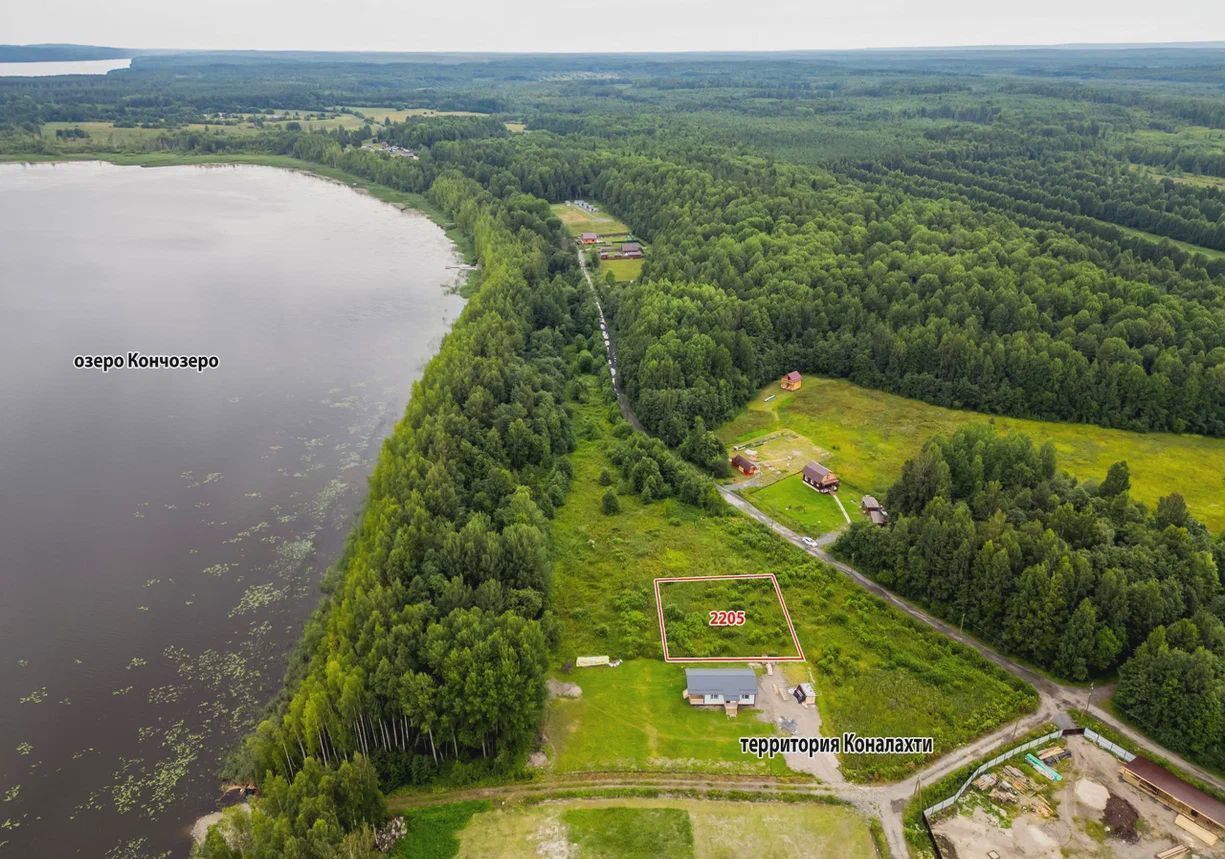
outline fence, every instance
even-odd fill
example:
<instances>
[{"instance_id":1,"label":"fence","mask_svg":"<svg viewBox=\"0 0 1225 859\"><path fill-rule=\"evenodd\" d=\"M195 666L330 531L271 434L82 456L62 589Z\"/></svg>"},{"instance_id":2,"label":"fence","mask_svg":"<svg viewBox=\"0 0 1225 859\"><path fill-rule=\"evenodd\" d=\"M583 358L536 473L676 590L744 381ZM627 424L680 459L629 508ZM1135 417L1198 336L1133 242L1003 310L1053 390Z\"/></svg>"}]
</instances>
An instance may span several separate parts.
<instances>
[{"instance_id":1,"label":"fence","mask_svg":"<svg viewBox=\"0 0 1225 859\"><path fill-rule=\"evenodd\" d=\"M1013 757L1062 736L1062 731L1057 730L1006 751L976 768L970 776L965 780L954 794L924 810L924 816L933 815L947 808L957 802L971 783L983 773Z\"/></svg>"},{"instance_id":2,"label":"fence","mask_svg":"<svg viewBox=\"0 0 1225 859\"><path fill-rule=\"evenodd\" d=\"M1090 729L1085 729L1084 736L1095 744L1113 754L1125 762L1130 762L1136 757L1131 752L1116 744Z\"/></svg>"},{"instance_id":3,"label":"fence","mask_svg":"<svg viewBox=\"0 0 1225 859\"><path fill-rule=\"evenodd\" d=\"M922 816L923 823L933 847L937 859L943 859L943 854L937 842L928 817L944 810L958 801L973 781L982 774L1009 759L1054 739L1071 735L1082 735L1091 742L1126 762L1132 761L1135 755L1126 749L1112 742L1091 729L1074 728L1063 730L1057 730L1008 750L976 768L954 794L924 810Z\"/></svg>"}]
</instances>

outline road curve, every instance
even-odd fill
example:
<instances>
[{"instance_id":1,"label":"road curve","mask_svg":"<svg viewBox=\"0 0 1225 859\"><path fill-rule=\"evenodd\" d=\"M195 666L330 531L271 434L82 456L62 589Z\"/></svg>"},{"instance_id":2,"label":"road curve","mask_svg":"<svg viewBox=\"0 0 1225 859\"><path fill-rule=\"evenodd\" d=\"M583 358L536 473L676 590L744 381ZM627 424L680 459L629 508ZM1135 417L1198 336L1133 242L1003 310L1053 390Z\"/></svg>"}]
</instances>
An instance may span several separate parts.
<instances>
[{"instance_id":1,"label":"road curve","mask_svg":"<svg viewBox=\"0 0 1225 859\"><path fill-rule=\"evenodd\" d=\"M1225 780L1162 746L1087 700L1090 692L1082 688L1063 684L998 652L993 648L895 594L829 553L821 545L807 546L800 535L770 517L727 486L719 486L719 491L725 501L738 510L768 527L779 536L842 573L860 586L909 616L963 645L972 648L997 666L1030 684L1038 691L1041 703L1039 710L1055 717L1069 709L1085 710L1139 747L1165 759L1220 791L1225 791Z\"/></svg>"}]
</instances>

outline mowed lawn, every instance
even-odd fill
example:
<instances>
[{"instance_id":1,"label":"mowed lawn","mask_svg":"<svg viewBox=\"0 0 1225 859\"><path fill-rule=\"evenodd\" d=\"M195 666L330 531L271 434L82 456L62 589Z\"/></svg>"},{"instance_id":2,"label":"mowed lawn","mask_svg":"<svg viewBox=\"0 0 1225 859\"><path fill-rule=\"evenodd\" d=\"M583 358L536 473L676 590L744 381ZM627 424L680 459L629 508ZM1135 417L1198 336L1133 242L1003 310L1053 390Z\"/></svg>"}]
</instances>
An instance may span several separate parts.
<instances>
[{"instance_id":1,"label":"mowed lawn","mask_svg":"<svg viewBox=\"0 0 1225 859\"><path fill-rule=\"evenodd\" d=\"M595 214L588 212L571 203L558 203L550 205L553 213L560 219L571 236L578 236L584 232L593 232L599 234L625 234L630 232L629 228L621 221L605 212L597 205Z\"/></svg>"},{"instance_id":2,"label":"mowed lawn","mask_svg":"<svg viewBox=\"0 0 1225 859\"><path fill-rule=\"evenodd\" d=\"M1159 498L1174 491L1184 495L1193 515L1215 532L1225 529L1225 439L1165 433L1139 433L1088 425L1017 419L939 407L836 380L806 376L800 392L784 393L774 384L766 387L738 416L719 430L720 438L728 444L749 440L771 429L791 428L832 452L826 464L864 490L881 498L898 476L904 462L915 455L929 437L975 422L992 422L999 430L1025 432L1039 444L1051 440L1058 453L1060 467L1081 479L1102 480L1111 464L1124 459L1130 466L1133 497L1153 507ZM764 397L777 395L766 403Z\"/></svg>"},{"instance_id":3,"label":"mowed lawn","mask_svg":"<svg viewBox=\"0 0 1225 859\"><path fill-rule=\"evenodd\" d=\"M548 734L556 767L568 771L682 767L693 770L749 767L733 740L750 730L773 730L745 713L730 721L721 712L699 713L682 701L683 667L663 663L653 589L654 578L771 572L778 578L812 674L827 735L851 729L866 735L932 736L940 755L1036 706L1034 693L972 652L907 619L832 570L748 518L730 512L712 515L673 499L644 504L630 492L619 493L620 513L602 514L600 471L618 474L605 452L615 444L608 418L609 406L592 385L589 402L579 407L574 420L579 443L571 459L575 471L570 493L551 526L554 554L554 605L560 624L555 669L581 655L604 655L630 660L617 669L580 669L564 677L583 686L583 698L551 703ZM852 779L901 778L923 761L902 756L844 756L843 773Z\"/></svg>"},{"instance_id":4,"label":"mowed lawn","mask_svg":"<svg viewBox=\"0 0 1225 859\"><path fill-rule=\"evenodd\" d=\"M774 518L803 535L815 536L846 527L847 522L834 497L819 492L806 485L798 473L766 486L747 490L743 493L747 499ZM843 479L838 496L852 522L867 519L860 510L860 500L863 494Z\"/></svg>"},{"instance_id":5,"label":"mowed lawn","mask_svg":"<svg viewBox=\"0 0 1225 859\"><path fill-rule=\"evenodd\" d=\"M606 272L611 272L615 280L619 282L627 282L634 281L640 278L645 259L621 259L617 260L599 260L598 275L603 278Z\"/></svg>"},{"instance_id":6,"label":"mowed lawn","mask_svg":"<svg viewBox=\"0 0 1225 859\"><path fill-rule=\"evenodd\" d=\"M557 699L551 703L544 731L553 768L558 772L619 771L676 771L782 775L789 771L780 757L773 760L742 754L738 740L740 736L768 736L774 733L772 725L758 720L749 709L730 719L721 708L693 707L683 697L685 679L684 666L650 659L632 659L616 667L578 669L561 679L578 684L583 691L580 699Z\"/></svg>"},{"instance_id":7,"label":"mowed lawn","mask_svg":"<svg viewBox=\"0 0 1225 859\"><path fill-rule=\"evenodd\" d=\"M685 799L616 799L566 800L513 807L477 814L460 834L459 857L507 857L511 859L536 859L541 856L568 856L580 859L651 859L655 857L709 859L791 859L802 856L839 857L843 859L877 859L866 819L847 806L801 802L781 803Z\"/></svg>"}]
</instances>

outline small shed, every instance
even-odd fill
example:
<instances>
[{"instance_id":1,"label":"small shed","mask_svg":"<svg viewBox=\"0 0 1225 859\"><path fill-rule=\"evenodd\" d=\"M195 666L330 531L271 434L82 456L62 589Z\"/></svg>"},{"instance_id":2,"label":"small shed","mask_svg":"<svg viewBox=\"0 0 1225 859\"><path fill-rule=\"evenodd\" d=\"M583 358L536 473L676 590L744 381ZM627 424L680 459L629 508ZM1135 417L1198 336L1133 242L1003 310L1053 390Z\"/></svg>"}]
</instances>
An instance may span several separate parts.
<instances>
[{"instance_id":1,"label":"small shed","mask_svg":"<svg viewBox=\"0 0 1225 859\"><path fill-rule=\"evenodd\" d=\"M888 525L889 521L888 515L878 500L874 496L866 495L861 500L861 510L875 526L882 527Z\"/></svg>"},{"instance_id":2,"label":"small shed","mask_svg":"<svg viewBox=\"0 0 1225 859\"><path fill-rule=\"evenodd\" d=\"M731 465L743 474L750 475L757 473L758 467L756 463L743 454L736 454L731 460Z\"/></svg>"},{"instance_id":3,"label":"small shed","mask_svg":"<svg viewBox=\"0 0 1225 859\"><path fill-rule=\"evenodd\" d=\"M684 696L692 706L722 706L731 702L742 706L755 706L757 687L757 678L755 672L749 668L722 669L700 668L690 668L685 671L686 685Z\"/></svg>"},{"instance_id":4,"label":"small shed","mask_svg":"<svg viewBox=\"0 0 1225 859\"><path fill-rule=\"evenodd\" d=\"M624 258L635 259L643 257L643 253L640 245L636 242L627 242L621 244L621 254Z\"/></svg>"},{"instance_id":5,"label":"small shed","mask_svg":"<svg viewBox=\"0 0 1225 859\"><path fill-rule=\"evenodd\" d=\"M816 697L814 687L809 683L802 683L793 688L792 695L798 703L803 704L810 700L814 702Z\"/></svg>"},{"instance_id":6,"label":"small shed","mask_svg":"<svg viewBox=\"0 0 1225 859\"><path fill-rule=\"evenodd\" d=\"M823 493L829 493L838 492L840 481L836 474L819 463L810 461L802 470L802 479L805 484Z\"/></svg>"},{"instance_id":7,"label":"small shed","mask_svg":"<svg viewBox=\"0 0 1225 859\"><path fill-rule=\"evenodd\" d=\"M593 232L583 232L580 236L581 243L586 245L598 243L598 235Z\"/></svg>"},{"instance_id":8,"label":"small shed","mask_svg":"<svg viewBox=\"0 0 1225 859\"><path fill-rule=\"evenodd\" d=\"M792 391L800 390L802 385L802 375L797 371L792 371L780 378L780 385L783 390Z\"/></svg>"}]
</instances>

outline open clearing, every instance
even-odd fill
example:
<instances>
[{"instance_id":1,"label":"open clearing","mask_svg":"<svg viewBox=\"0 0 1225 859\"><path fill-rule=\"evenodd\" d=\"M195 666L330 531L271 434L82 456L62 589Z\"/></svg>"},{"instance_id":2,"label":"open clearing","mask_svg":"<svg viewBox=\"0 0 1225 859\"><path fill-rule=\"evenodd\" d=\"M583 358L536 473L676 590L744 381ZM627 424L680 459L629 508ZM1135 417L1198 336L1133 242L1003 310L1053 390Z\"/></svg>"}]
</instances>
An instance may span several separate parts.
<instances>
[{"instance_id":1,"label":"open clearing","mask_svg":"<svg viewBox=\"0 0 1225 859\"><path fill-rule=\"evenodd\" d=\"M744 494L759 509L799 533L814 536L843 528L848 523L833 496L819 492L806 485L798 473L768 486L748 489ZM860 500L863 494L843 478L838 496L852 522L866 519L860 509Z\"/></svg>"},{"instance_id":2,"label":"open clearing","mask_svg":"<svg viewBox=\"0 0 1225 859\"><path fill-rule=\"evenodd\" d=\"M682 701L683 670L662 662L653 586L654 578L722 575L730 571L771 572L777 576L812 675L826 736L852 730L862 735L933 736L937 754L944 753L1036 706L1036 694L974 653L894 611L835 572L744 516L710 514L671 498L646 505L628 491L620 494L621 513L602 514L600 472L618 473L605 454L616 443L608 417L609 405L590 376L588 402L575 408L576 451L570 457L575 472L570 494L550 525L555 554L554 602L560 626L555 669L581 655L606 655L627 660L620 668L574 670L562 679L581 685L583 698L552 702L547 731L556 768L570 772L675 767L698 771L735 767L760 773L759 765L745 761L734 738L772 728L752 718L727 719L722 713L699 712ZM842 772L850 780L899 779L923 762L923 756L843 756Z\"/></svg>"},{"instance_id":3,"label":"open clearing","mask_svg":"<svg viewBox=\"0 0 1225 859\"><path fill-rule=\"evenodd\" d=\"M576 670L563 679L579 685L583 695L577 699L557 699L551 703L545 727L546 745L555 771L564 773L595 771L662 771L784 775L788 769L780 756L770 761L741 753L738 737L773 735L773 726L760 722L747 709L735 719L728 718L721 708L693 707L684 700L685 678L683 666L666 664L659 660L633 659L615 668L602 667Z\"/></svg>"},{"instance_id":4,"label":"open clearing","mask_svg":"<svg viewBox=\"0 0 1225 859\"><path fill-rule=\"evenodd\" d=\"M1158 852L1184 843L1199 856L1225 857L1225 844L1212 850L1173 825L1174 812L1118 777L1120 760L1081 737L1069 737L1064 740L1073 757L1054 766L1064 779L1055 785L1045 781L1020 756L1009 762L1028 776L1055 813L1049 817L1008 804L996 804L980 791L970 788L955 808L935 821L934 831L953 845L957 856L985 856L988 848L1010 857L1118 857L1122 859L1150 859ZM1129 843L1108 830L1103 817L1109 795L1127 801L1139 814L1136 842Z\"/></svg>"},{"instance_id":5,"label":"open clearing","mask_svg":"<svg viewBox=\"0 0 1225 859\"><path fill-rule=\"evenodd\" d=\"M599 260L597 272L601 276L610 271L617 282L629 282L634 281L640 278L645 259L625 259L613 260Z\"/></svg>"},{"instance_id":6,"label":"open clearing","mask_svg":"<svg viewBox=\"0 0 1225 859\"><path fill-rule=\"evenodd\" d=\"M500 856L527 859L558 857L618 859L665 856L680 859L741 859L747 854L757 859L788 859L810 856L835 856L847 859L876 859L866 820L849 807L812 803L767 803L666 799L595 799L562 801L514 807L478 814L459 834L459 857Z\"/></svg>"},{"instance_id":7,"label":"open clearing","mask_svg":"<svg viewBox=\"0 0 1225 859\"><path fill-rule=\"evenodd\" d=\"M562 222L571 236L578 236L584 232L593 232L599 234L621 235L630 233L629 229L623 222L608 214L595 204L596 212L588 212L571 203L557 203L551 205L552 211Z\"/></svg>"},{"instance_id":8,"label":"open clearing","mask_svg":"<svg viewBox=\"0 0 1225 859\"><path fill-rule=\"evenodd\" d=\"M835 380L806 376L800 392L781 392L775 383L765 388L746 409L718 432L725 444L739 443L784 428L800 433L831 452L829 466L867 492L882 497L899 475L904 461L918 453L925 441L937 433L950 433L967 424L988 421L1002 431L1024 432L1040 444L1049 440L1055 445L1061 467L1079 478L1101 480L1113 462L1126 459L1130 467L1133 497L1151 506L1164 495L1177 491L1184 496L1193 515L1215 532L1225 529L1225 439L1165 433L1139 433L1087 425L1018 419L943 408Z\"/></svg>"},{"instance_id":9,"label":"open clearing","mask_svg":"<svg viewBox=\"0 0 1225 859\"><path fill-rule=\"evenodd\" d=\"M462 116L481 116L486 114L467 111L459 111L437 110L426 108L402 108L378 106L346 106L342 110L349 111L359 114L377 123L383 123L386 119L394 123L402 122L409 118L416 117Z\"/></svg>"},{"instance_id":10,"label":"open clearing","mask_svg":"<svg viewBox=\"0 0 1225 859\"><path fill-rule=\"evenodd\" d=\"M773 576L745 576L669 579L658 579L655 583L665 661L696 661L803 660L778 582ZM738 617L728 620L715 614L728 612L743 613Z\"/></svg>"}]
</instances>

